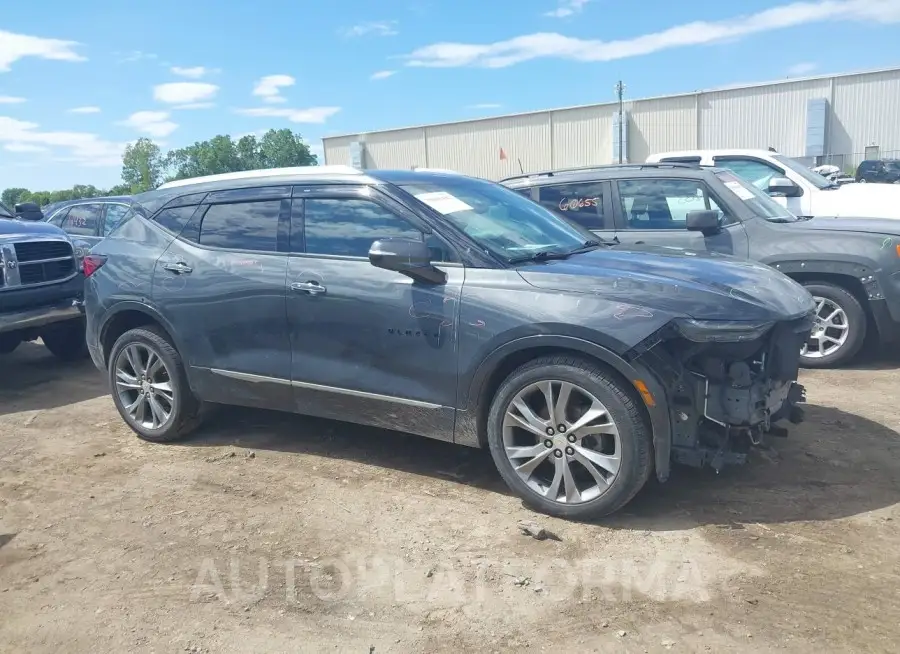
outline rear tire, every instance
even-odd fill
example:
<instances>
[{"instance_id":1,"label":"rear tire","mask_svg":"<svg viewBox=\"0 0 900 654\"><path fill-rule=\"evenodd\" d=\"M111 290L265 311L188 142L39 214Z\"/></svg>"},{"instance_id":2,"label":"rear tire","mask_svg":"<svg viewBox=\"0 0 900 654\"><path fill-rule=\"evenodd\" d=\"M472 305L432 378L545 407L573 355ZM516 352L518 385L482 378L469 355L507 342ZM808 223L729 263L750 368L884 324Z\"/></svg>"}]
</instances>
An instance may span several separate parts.
<instances>
[{"instance_id":1,"label":"rear tire","mask_svg":"<svg viewBox=\"0 0 900 654\"><path fill-rule=\"evenodd\" d=\"M115 341L108 360L108 376L114 404L127 425L143 440L160 443L183 439L198 427L201 422L202 403L196 398L190 388L182 359L163 331L153 326L146 326L127 331Z\"/></svg>"},{"instance_id":2,"label":"rear tire","mask_svg":"<svg viewBox=\"0 0 900 654\"><path fill-rule=\"evenodd\" d=\"M41 339L46 348L59 360L68 362L82 359L88 357L88 350L85 335L85 323L83 319L54 323L43 328L40 334Z\"/></svg>"},{"instance_id":3,"label":"rear tire","mask_svg":"<svg viewBox=\"0 0 900 654\"><path fill-rule=\"evenodd\" d=\"M494 462L507 485L532 508L557 517L573 519L596 519L613 513L630 501L644 486L652 472L652 432L629 388L599 365L581 358L561 355L538 358L519 367L501 384L492 401L487 422L487 438Z\"/></svg>"},{"instance_id":4,"label":"rear tire","mask_svg":"<svg viewBox=\"0 0 900 654\"><path fill-rule=\"evenodd\" d=\"M864 343L868 326L868 316L860 303L854 295L844 288L827 282L810 282L803 285L816 301L818 321L807 345L801 352L800 362L802 366L809 368L829 368L847 364L858 354ZM822 320L832 315L832 325L842 321L844 329L837 327L828 327L822 331ZM842 340L839 345L827 338Z\"/></svg>"}]
</instances>

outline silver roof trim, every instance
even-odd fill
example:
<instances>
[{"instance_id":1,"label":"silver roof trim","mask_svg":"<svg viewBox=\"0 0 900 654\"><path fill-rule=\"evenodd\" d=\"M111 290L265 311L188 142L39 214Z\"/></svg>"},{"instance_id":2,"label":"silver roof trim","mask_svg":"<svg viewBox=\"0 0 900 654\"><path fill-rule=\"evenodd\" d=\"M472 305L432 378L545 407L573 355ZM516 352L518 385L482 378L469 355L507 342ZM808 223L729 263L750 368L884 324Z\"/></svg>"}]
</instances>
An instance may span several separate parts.
<instances>
[{"instance_id":1,"label":"silver roof trim","mask_svg":"<svg viewBox=\"0 0 900 654\"><path fill-rule=\"evenodd\" d=\"M251 179L262 179L274 177L289 176L363 175L363 172L350 166L341 165L287 167L233 172L171 181L161 185L157 189L167 189L210 182Z\"/></svg>"}]
</instances>

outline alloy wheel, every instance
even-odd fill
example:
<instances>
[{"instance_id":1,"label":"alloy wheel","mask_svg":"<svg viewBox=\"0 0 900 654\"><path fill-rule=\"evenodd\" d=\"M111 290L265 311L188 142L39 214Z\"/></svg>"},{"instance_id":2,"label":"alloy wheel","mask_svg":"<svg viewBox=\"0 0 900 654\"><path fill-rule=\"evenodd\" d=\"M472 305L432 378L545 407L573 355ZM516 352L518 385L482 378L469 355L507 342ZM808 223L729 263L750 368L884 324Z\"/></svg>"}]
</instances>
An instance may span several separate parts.
<instances>
[{"instance_id":1,"label":"alloy wheel","mask_svg":"<svg viewBox=\"0 0 900 654\"><path fill-rule=\"evenodd\" d=\"M829 299L813 296L816 303L815 322L808 341L801 349L801 356L810 359L822 358L835 353L846 343L850 332L850 325L845 310L835 302Z\"/></svg>"},{"instance_id":2,"label":"alloy wheel","mask_svg":"<svg viewBox=\"0 0 900 654\"><path fill-rule=\"evenodd\" d=\"M503 444L505 453L515 471L531 490L548 500L571 505L592 501L606 492L618 475L621 461L621 445L618 427L607 409L592 393L573 383L556 380L545 380L528 385L517 393L507 406L503 423Z\"/></svg>"},{"instance_id":3,"label":"alloy wheel","mask_svg":"<svg viewBox=\"0 0 900 654\"><path fill-rule=\"evenodd\" d=\"M149 430L159 430L170 420L175 408L175 401L170 372L161 356L149 346L141 343L130 343L120 352L115 363L115 389L124 410L135 424Z\"/></svg>"}]
</instances>

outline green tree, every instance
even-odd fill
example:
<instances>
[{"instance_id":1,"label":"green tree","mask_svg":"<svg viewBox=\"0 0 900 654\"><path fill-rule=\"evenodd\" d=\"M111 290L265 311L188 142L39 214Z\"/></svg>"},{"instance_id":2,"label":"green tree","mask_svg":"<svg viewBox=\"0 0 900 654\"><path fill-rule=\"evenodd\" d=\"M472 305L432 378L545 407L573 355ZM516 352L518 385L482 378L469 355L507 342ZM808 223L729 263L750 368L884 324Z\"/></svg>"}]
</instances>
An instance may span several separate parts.
<instances>
[{"instance_id":1,"label":"green tree","mask_svg":"<svg viewBox=\"0 0 900 654\"><path fill-rule=\"evenodd\" d=\"M138 193L156 188L161 182L165 163L159 147L152 140L142 137L133 144L126 146L123 156L122 175L123 183L128 186L131 193Z\"/></svg>"},{"instance_id":2,"label":"green tree","mask_svg":"<svg viewBox=\"0 0 900 654\"><path fill-rule=\"evenodd\" d=\"M259 144L260 168L269 168L317 165L317 158L311 153L307 144L302 140L301 136L286 128L277 130L270 129L261 138Z\"/></svg>"},{"instance_id":3,"label":"green tree","mask_svg":"<svg viewBox=\"0 0 900 654\"><path fill-rule=\"evenodd\" d=\"M22 188L7 188L0 195L0 200L11 209L13 209L14 205L22 201L21 198L29 193L28 189Z\"/></svg>"}]
</instances>

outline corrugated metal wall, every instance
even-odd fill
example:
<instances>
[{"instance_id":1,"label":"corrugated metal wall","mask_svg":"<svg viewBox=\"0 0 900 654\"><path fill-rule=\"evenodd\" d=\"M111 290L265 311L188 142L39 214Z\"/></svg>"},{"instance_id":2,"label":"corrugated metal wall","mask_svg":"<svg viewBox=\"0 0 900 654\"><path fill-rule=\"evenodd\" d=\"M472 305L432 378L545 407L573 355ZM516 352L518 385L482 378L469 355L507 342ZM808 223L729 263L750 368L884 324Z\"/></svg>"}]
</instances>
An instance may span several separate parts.
<instances>
[{"instance_id":1,"label":"corrugated metal wall","mask_svg":"<svg viewBox=\"0 0 900 654\"><path fill-rule=\"evenodd\" d=\"M626 102L628 115L628 161L643 161L650 153L683 149L736 147L765 149L770 146L789 156L802 157L806 152L807 108L809 99L826 98L830 105L825 151L855 165L862 159L866 146L878 145L883 153L900 150L900 69L890 71L807 80ZM365 142L367 168L409 168L415 166L451 169L493 180L519 173L519 161L526 172L613 162L613 123L617 105L606 104L323 139L326 164L350 164L350 143L357 140Z\"/></svg>"}]
</instances>

